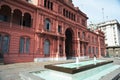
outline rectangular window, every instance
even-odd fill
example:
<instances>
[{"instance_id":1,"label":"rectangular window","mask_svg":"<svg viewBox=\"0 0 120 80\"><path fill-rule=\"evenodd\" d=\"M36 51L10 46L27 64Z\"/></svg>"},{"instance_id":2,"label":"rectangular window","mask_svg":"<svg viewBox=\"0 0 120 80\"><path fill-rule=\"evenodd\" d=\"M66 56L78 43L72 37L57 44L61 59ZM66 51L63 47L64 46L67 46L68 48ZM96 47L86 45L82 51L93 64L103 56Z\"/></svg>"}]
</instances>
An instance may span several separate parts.
<instances>
[{"instance_id":1,"label":"rectangular window","mask_svg":"<svg viewBox=\"0 0 120 80\"><path fill-rule=\"evenodd\" d=\"M50 6L50 1L48 1L47 4L48 4L47 7L49 10Z\"/></svg>"},{"instance_id":2,"label":"rectangular window","mask_svg":"<svg viewBox=\"0 0 120 80\"><path fill-rule=\"evenodd\" d=\"M78 38L80 38L80 32L78 32Z\"/></svg>"},{"instance_id":3,"label":"rectangular window","mask_svg":"<svg viewBox=\"0 0 120 80\"><path fill-rule=\"evenodd\" d=\"M95 43L97 43L97 39L95 37L94 41L95 39Z\"/></svg>"},{"instance_id":4,"label":"rectangular window","mask_svg":"<svg viewBox=\"0 0 120 80\"><path fill-rule=\"evenodd\" d=\"M61 33L61 26L58 25L58 32Z\"/></svg>"},{"instance_id":5,"label":"rectangular window","mask_svg":"<svg viewBox=\"0 0 120 80\"><path fill-rule=\"evenodd\" d=\"M94 37L92 37L92 41L94 44Z\"/></svg>"},{"instance_id":6,"label":"rectangular window","mask_svg":"<svg viewBox=\"0 0 120 80\"><path fill-rule=\"evenodd\" d=\"M27 2L32 3L32 0L26 0Z\"/></svg>"},{"instance_id":7,"label":"rectangular window","mask_svg":"<svg viewBox=\"0 0 120 80\"><path fill-rule=\"evenodd\" d=\"M88 39L90 42L90 36L88 34Z\"/></svg>"},{"instance_id":8,"label":"rectangular window","mask_svg":"<svg viewBox=\"0 0 120 80\"><path fill-rule=\"evenodd\" d=\"M75 19L75 15L73 15L73 19L75 22L76 17Z\"/></svg>"},{"instance_id":9,"label":"rectangular window","mask_svg":"<svg viewBox=\"0 0 120 80\"><path fill-rule=\"evenodd\" d=\"M51 1L51 10L53 10L53 3Z\"/></svg>"},{"instance_id":10,"label":"rectangular window","mask_svg":"<svg viewBox=\"0 0 120 80\"><path fill-rule=\"evenodd\" d=\"M82 39L85 39L85 32L83 32L82 35Z\"/></svg>"},{"instance_id":11,"label":"rectangular window","mask_svg":"<svg viewBox=\"0 0 120 80\"><path fill-rule=\"evenodd\" d=\"M2 36L0 34L0 50L1 52L2 40Z\"/></svg>"},{"instance_id":12,"label":"rectangular window","mask_svg":"<svg viewBox=\"0 0 120 80\"><path fill-rule=\"evenodd\" d=\"M68 11L66 9L66 16L68 19Z\"/></svg>"},{"instance_id":13,"label":"rectangular window","mask_svg":"<svg viewBox=\"0 0 120 80\"><path fill-rule=\"evenodd\" d=\"M91 47L91 53L93 53L93 47Z\"/></svg>"},{"instance_id":14,"label":"rectangular window","mask_svg":"<svg viewBox=\"0 0 120 80\"><path fill-rule=\"evenodd\" d=\"M4 36L3 38L3 42L2 46L3 44L2 51L3 53L7 53L9 48L9 37L8 36Z\"/></svg>"},{"instance_id":15,"label":"rectangular window","mask_svg":"<svg viewBox=\"0 0 120 80\"><path fill-rule=\"evenodd\" d=\"M59 51L61 57L63 54L63 52L62 45L59 45Z\"/></svg>"},{"instance_id":16,"label":"rectangular window","mask_svg":"<svg viewBox=\"0 0 120 80\"><path fill-rule=\"evenodd\" d=\"M94 53L94 46L93 48L93 55Z\"/></svg>"},{"instance_id":17,"label":"rectangular window","mask_svg":"<svg viewBox=\"0 0 120 80\"><path fill-rule=\"evenodd\" d=\"M20 38L20 53L24 53L24 48L25 38Z\"/></svg>"},{"instance_id":18,"label":"rectangular window","mask_svg":"<svg viewBox=\"0 0 120 80\"><path fill-rule=\"evenodd\" d=\"M46 4L48 3L46 1L48 0L44 0L44 7L48 6Z\"/></svg>"},{"instance_id":19,"label":"rectangular window","mask_svg":"<svg viewBox=\"0 0 120 80\"><path fill-rule=\"evenodd\" d=\"M63 9L63 14L65 17L66 12L65 14L65 9Z\"/></svg>"},{"instance_id":20,"label":"rectangular window","mask_svg":"<svg viewBox=\"0 0 120 80\"><path fill-rule=\"evenodd\" d=\"M73 12L71 15L71 20L73 20Z\"/></svg>"},{"instance_id":21,"label":"rectangular window","mask_svg":"<svg viewBox=\"0 0 120 80\"><path fill-rule=\"evenodd\" d=\"M30 39L28 37L26 40L26 53L29 53L30 48L29 50L30 46Z\"/></svg>"},{"instance_id":22,"label":"rectangular window","mask_svg":"<svg viewBox=\"0 0 120 80\"><path fill-rule=\"evenodd\" d=\"M82 20L82 25L85 26L86 22L85 24L85 20Z\"/></svg>"},{"instance_id":23,"label":"rectangular window","mask_svg":"<svg viewBox=\"0 0 120 80\"><path fill-rule=\"evenodd\" d=\"M80 17L78 15L77 17L77 21L79 24L80 21Z\"/></svg>"},{"instance_id":24,"label":"rectangular window","mask_svg":"<svg viewBox=\"0 0 120 80\"><path fill-rule=\"evenodd\" d=\"M96 48L96 54L98 54L98 48Z\"/></svg>"},{"instance_id":25,"label":"rectangular window","mask_svg":"<svg viewBox=\"0 0 120 80\"><path fill-rule=\"evenodd\" d=\"M82 43L80 43L80 53L82 53Z\"/></svg>"},{"instance_id":26,"label":"rectangular window","mask_svg":"<svg viewBox=\"0 0 120 80\"><path fill-rule=\"evenodd\" d=\"M89 45L89 55L91 52L91 47Z\"/></svg>"},{"instance_id":27,"label":"rectangular window","mask_svg":"<svg viewBox=\"0 0 120 80\"><path fill-rule=\"evenodd\" d=\"M69 11L69 18L70 20L70 15L71 13Z\"/></svg>"}]
</instances>

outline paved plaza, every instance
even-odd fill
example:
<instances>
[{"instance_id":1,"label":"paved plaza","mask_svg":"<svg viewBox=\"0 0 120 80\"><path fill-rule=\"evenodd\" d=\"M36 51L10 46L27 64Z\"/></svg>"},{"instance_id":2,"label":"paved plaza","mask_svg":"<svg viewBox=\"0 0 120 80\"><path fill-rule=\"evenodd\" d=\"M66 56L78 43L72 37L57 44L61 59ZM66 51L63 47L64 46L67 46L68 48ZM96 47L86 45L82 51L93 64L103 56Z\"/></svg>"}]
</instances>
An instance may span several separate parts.
<instances>
[{"instance_id":1,"label":"paved plaza","mask_svg":"<svg viewBox=\"0 0 120 80\"><path fill-rule=\"evenodd\" d=\"M76 60L68 60L64 61L55 61L41 62L36 62L38 63L34 62L22 63L9 64L5 65L0 65L0 80L21 80L20 76L19 75L20 73L29 72L35 71L39 70L44 69L44 65L51 64L60 63L73 62ZM101 80L110 80L114 77L119 73L120 73L120 68L108 74L100 79ZM104 59L109 59L114 60L114 64L119 64L120 66L120 59L118 58L106 58Z\"/></svg>"}]
</instances>

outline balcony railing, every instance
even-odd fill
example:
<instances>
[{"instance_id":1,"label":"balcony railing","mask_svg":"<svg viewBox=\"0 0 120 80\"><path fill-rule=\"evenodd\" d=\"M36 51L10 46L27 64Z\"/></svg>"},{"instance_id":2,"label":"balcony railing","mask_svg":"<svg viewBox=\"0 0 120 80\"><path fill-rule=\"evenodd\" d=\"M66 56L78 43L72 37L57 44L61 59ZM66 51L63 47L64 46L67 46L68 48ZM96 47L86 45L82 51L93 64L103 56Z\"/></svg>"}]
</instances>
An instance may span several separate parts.
<instances>
[{"instance_id":1,"label":"balcony railing","mask_svg":"<svg viewBox=\"0 0 120 80\"><path fill-rule=\"evenodd\" d=\"M80 41L85 42L89 42L88 38L80 38Z\"/></svg>"},{"instance_id":2,"label":"balcony railing","mask_svg":"<svg viewBox=\"0 0 120 80\"><path fill-rule=\"evenodd\" d=\"M44 34L54 36L65 37L64 34L57 32L57 33L54 31L42 29L42 30L37 31L38 34Z\"/></svg>"},{"instance_id":3,"label":"balcony railing","mask_svg":"<svg viewBox=\"0 0 120 80\"><path fill-rule=\"evenodd\" d=\"M6 22L4 22L0 21L0 28L5 28L8 27L6 28L10 27L10 23Z\"/></svg>"},{"instance_id":4,"label":"balcony railing","mask_svg":"<svg viewBox=\"0 0 120 80\"><path fill-rule=\"evenodd\" d=\"M31 28L24 26L12 23L0 21L0 28L8 29L11 28L18 30L33 31L33 28Z\"/></svg>"}]
</instances>

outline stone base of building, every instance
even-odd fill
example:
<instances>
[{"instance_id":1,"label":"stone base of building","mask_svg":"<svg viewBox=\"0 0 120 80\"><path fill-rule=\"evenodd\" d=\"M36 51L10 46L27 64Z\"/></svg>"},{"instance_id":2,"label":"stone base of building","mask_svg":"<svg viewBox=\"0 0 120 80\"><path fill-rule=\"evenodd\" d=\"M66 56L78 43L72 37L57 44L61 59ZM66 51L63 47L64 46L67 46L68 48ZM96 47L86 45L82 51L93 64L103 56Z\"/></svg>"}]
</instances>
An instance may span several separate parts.
<instances>
[{"instance_id":1,"label":"stone base of building","mask_svg":"<svg viewBox=\"0 0 120 80\"><path fill-rule=\"evenodd\" d=\"M106 56L111 57L120 57L120 46L110 46L112 47L107 47L107 48L106 51L107 49Z\"/></svg>"},{"instance_id":2,"label":"stone base of building","mask_svg":"<svg viewBox=\"0 0 120 80\"><path fill-rule=\"evenodd\" d=\"M34 62L38 62L51 61L58 61L67 60L67 58L65 57L53 58L50 57L46 58L34 58ZM75 58L84 59L88 59L90 57L88 56L83 56L79 57L72 57L68 59L77 59Z\"/></svg>"},{"instance_id":3,"label":"stone base of building","mask_svg":"<svg viewBox=\"0 0 120 80\"><path fill-rule=\"evenodd\" d=\"M13 63L17 63L30 62L39 62L52 61L58 61L71 60L76 60L76 58L81 59L89 59L89 56L81 56L77 57L73 56L69 57L64 56L60 57L61 56L57 57L50 57L52 56L48 57L45 57L42 55L26 54L14 54L8 55L10 54L5 54L3 59L5 64Z\"/></svg>"},{"instance_id":4,"label":"stone base of building","mask_svg":"<svg viewBox=\"0 0 120 80\"><path fill-rule=\"evenodd\" d=\"M53 58L49 57L47 58L34 58L34 62L38 62L51 61L59 61L66 60L66 57Z\"/></svg>"}]
</instances>

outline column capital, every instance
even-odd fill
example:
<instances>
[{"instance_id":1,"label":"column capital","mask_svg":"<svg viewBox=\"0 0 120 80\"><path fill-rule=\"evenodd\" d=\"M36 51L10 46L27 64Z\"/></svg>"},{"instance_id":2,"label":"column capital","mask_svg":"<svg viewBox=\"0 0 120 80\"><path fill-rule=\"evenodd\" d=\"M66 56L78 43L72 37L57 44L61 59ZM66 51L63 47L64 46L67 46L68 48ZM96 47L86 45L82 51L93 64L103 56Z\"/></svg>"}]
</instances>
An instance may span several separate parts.
<instances>
[{"instance_id":1,"label":"column capital","mask_svg":"<svg viewBox=\"0 0 120 80\"><path fill-rule=\"evenodd\" d=\"M24 14L22 12L22 17L24 17Z\"/></svg>"},{"instance_id":2,"label":"column capital","mask_svg":"<svg viewBox=\"0 0 120 80\"><path fill-rule=\"evenodd\" d=\"M14 12L14 10L11 10L11 14L15 13Z\"/></svg>"}]
</instances>

